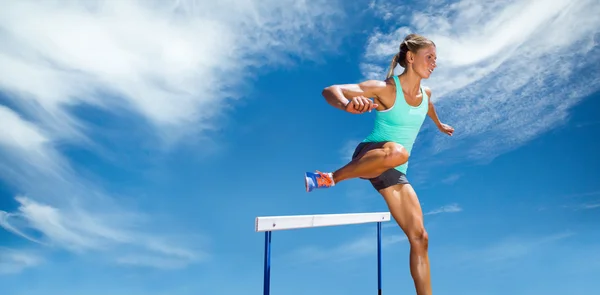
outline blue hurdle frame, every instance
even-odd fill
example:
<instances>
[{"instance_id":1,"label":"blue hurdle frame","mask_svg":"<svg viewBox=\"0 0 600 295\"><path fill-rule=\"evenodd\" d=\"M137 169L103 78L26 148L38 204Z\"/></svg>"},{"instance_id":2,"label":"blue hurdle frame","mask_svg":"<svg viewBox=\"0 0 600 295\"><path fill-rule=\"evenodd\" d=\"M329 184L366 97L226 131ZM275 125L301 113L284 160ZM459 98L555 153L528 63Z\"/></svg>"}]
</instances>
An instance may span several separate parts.
<instances>
[{"instance_id":1,"label":"blue hurdle frame","mask_svg":"<svg viewBox=\"0 0 600 295\"><path fill-rule=\"evenodd\" d=\"M263 291L263 295L270 295L270 276L271 264L270 260L271 256L271 243L272 231L266 231L265 234L264 262L264 276ZM382 222L377 222L376 227L377 225L377 277L378 295L382 295L382 267L381 269L382 247Z\"/></svg>"}]
</instances>

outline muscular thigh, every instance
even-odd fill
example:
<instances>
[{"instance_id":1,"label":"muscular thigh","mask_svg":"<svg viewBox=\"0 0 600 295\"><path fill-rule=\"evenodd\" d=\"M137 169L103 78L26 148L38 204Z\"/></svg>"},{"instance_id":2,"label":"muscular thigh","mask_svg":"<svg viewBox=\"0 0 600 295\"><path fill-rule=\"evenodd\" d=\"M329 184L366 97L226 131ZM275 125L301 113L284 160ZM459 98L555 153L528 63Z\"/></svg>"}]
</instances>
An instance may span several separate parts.
<instances>
[{"instance_id":1,"label":"muscular thigh","mask_svg":"<svg viewBox=\"0 0 600 295\"><path fill-rule=\"evenodd\" d=\"M393 217L409 238L423 234L424 229L422 209L419 202L417 195L413 188L410 184L398 184L381 190L379 191L385 200Z\"/></svg>"},{"instance_id":2,"label":"muscular thigh","mask_svg":"<svg viewBox=\"0 0 600 295\"><path fill-rule=\"evenodd\" d=\"M403 148L399 144L392 142L386 141L381 142L363 142L359 144L356 148L352 156L352 161L358 161L368 153L375 153L388 152L391 150ZM369 179L375 188L375 189L379 190L387 187L394 184L399 183L407 183L406 178L403 173L392 170L394 169L390 169L382 174L372 177L365 178L361 177L363 179Z\"/></svg>"},{"instance_id":3,"label":"muscular thigh","mask_svg":"<svg viewBox=\"0 0 600 295\"><path fill-rule=\"evenodd\" d=\"M389 142L362 142L360 143L359 143L354 152L352 156L352 160L357 160L361 158L368 152L372 150L381 149Z\"/></svg>"}]
</instances>

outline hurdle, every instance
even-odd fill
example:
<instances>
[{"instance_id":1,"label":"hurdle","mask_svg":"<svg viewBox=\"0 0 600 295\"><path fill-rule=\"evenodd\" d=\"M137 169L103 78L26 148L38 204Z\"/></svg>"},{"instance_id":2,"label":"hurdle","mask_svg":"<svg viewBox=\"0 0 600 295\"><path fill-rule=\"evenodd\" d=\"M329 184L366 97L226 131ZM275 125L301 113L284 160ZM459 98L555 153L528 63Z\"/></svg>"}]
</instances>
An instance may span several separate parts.
<instances>
[{"instance_id":1,"label":"hurdle","mask_svg":"<svg viewBox=\"0 0 600 295\"><path fill-rule=\"evenodd\" d=\"M382 223L390 221L390 212L372 212L370 213L354 213L332 214L300 215L276 216L268 216L256 217L255 224L255 232L265 232L264 259L264 270L263 295L270 295L271 254L271 237L273 231L289 230L294 229L348 225L357 224L376 223L377 236L377 281L378 295L382 295L381 262L382 253L381 249Z\"/></svg>"}]
</instances>

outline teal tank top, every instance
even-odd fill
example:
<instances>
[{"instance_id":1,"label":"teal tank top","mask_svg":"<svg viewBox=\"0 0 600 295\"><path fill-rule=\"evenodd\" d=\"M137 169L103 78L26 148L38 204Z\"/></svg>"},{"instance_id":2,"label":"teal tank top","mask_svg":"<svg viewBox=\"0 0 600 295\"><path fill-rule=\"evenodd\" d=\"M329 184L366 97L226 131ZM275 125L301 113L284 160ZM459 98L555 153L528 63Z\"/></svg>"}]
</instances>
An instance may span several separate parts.
<instances>
[{"instance_id":1,"label":"teal tank top","mask_svg":"<svg viewBox=\"0 0 600 295\"><path fill-rule=\"evenodd\" d=\"M421 128L428 111L429 104L427 95L422 86L420 87L423 98L421 104L416 107L410 105L406 102L398 76L393 76L396 87L396 98L393 106L386 110L382 111L376 111L376 116L373 128L371 132L362 142L374 142L391 141L402 145L407 150L410 156L413 145ZM395 168L407 175L408 162Z\"/></svg>"}]
</instances>

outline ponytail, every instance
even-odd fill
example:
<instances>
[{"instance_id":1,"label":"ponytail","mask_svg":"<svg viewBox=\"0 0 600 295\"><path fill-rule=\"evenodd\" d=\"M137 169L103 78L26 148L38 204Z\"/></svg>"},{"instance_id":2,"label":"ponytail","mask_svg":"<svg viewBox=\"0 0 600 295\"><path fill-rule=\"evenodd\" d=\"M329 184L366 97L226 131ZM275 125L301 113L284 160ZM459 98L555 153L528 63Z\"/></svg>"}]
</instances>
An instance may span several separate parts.
<instances>
[{"instance_id":1,"label":"ponytail","mask_svg":"<svg viewBox=\"0 0 600 295\"><path fill-rule=\"evenodd\" d=\"M399 52L397 54L393 56L390 66L390 67L387 74L386 79L388 79L394 75L394 70L398 63Z\"/></svg>"},{"instance_id":2,"label":"ponytail","mask_svg":"<svg viewBox=\"0 0 600 295\"><path fill-rule=\"evenodd\" d=\"M407 53L409 50L408 44L407 40L410 40L408 36L401 44L399 50L399 51L392 59L389 70L388 71L386 79L387 79L393 76L395 67L399 64L400 66L405 68L406 66L406 61L405 61Z\"/></svg>"}]
</instances>

